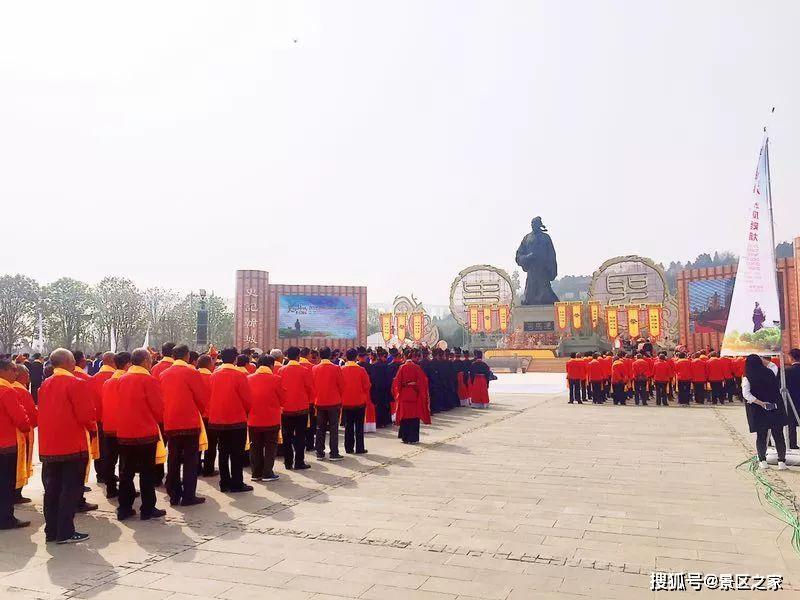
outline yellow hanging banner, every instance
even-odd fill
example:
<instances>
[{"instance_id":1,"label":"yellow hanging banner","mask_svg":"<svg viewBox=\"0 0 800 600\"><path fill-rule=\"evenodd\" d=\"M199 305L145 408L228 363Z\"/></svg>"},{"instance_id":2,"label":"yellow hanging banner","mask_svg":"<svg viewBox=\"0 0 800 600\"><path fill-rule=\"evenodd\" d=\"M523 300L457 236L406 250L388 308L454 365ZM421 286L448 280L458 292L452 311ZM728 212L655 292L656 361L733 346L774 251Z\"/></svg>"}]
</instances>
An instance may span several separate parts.
<instances>
[{"instance_id":1,"label":"yellow hanging banner","mask_svg":"<svg viewBox=\"0 0 800 600\"><path fill-rule=\"evenodd\" d=\"M483 322L483 327L485 332L489 333L493 331L492 312L492 306L485 306L482 308Z\"/></svg>"},{"instance_id":2,"label":"yellow hanging banner","mask_svg":"<svg viewBox=\"0 0 800 600\"><path fill-rule=\"evenodd\" d=\"M503 333L507 332L509 324L509 314L510 316L509 306L503 305L498 307L498 313L499 327L501 332Z\"/></svg>"},{"instance_id":3,"label":"yellow hanging banner","mask_svg":"<svg viewBox=\"0 0 800 600\"><path fill-rule=\"evenodd\" d=\"M408 317L408 313L396 313L396 334L398 339L401 343L405 341L407 334Z\"/></svg>"},{"instance_id":4,"label":"yellow hanging banner","mask_svg":"<svg viewBox=\"0 0 800 600\"><path fill-rule=\"evenodd\" d=\"M662 309L661 305L648 305L648 328L650 337L657 340L661 335L661 315Z\"/></svg>"},{"instance_id":5,"label":"yellow hanging banner","mask_svg":"<svg viewBox=\"0 0 800 600\"><path fill-rule=\"evenodd\" d=\"M618 337L619 333L618 310L616 306L606 306L605 309L608 338L613 341Z\"/></svg>"},{"instance_id":6,"label":"yellow hanging banner","mask_svg":"<svg viewBox=\"0 0 800 600\"><path fill-rule=\"evenodd\" d=\"M577 331L582 328L582 316L583 302L577 302L575 303L571 303L571 312L572 324L573 330Z\"/></svg>"},{"instance_id":7,"label":"yellow hanging banner","mask_svg":"<svg viewBox=\"0 0 800 600\"><path fill-rule=\"evenodd\" d=\"M424 315L422 312L414 312L411 316L411 332L413 340L417 341L421 340L423 335Z\"/></svg>"},{"instance_id":8,"label":"yellow hanging banner","mask_svg":"<svg viewBox=\"0 0 800 600\"><path fill-rule=\"evenodd\" d=\"M600 312L600 302L596 301L589 301L588 303L590 320L591 324L593 330L597 330L599 322Z\"/></svg>"},{"instance_id":9,"label":"yellow hanging banner","mask_svg":"<svg viewBox=\"0 0 800 600\"><path fill-rule=\"evenodd\" d=\"M560 332L566 330L568 324L567 317L567 302L555 302L556 321L557 327Z\"/></svg>"},{"instance_id":10,"label":"yellow hanging banner","mask_svg":"<svg viewBox=\"0 0 800 600\"><path fill-rule=\"evenodd\" d=\"M381 328L381 332L384 342L388 342L392 336L392 313L382 313L380 316Z\"/></svg>"},{"instance_id":11,"label":"yellow hanging banner","mask_svg":"<svg viewBox=\"0 0 800 600\"><path fill-rule=\"evenodd\" d=\"M637 337L640 333L639 310L639 305L631 305L627 307L628 327L628 334L632 337Z\"/></svg>"},{"instance_id":12,"label":"yellow hanging banner","mask_svg":"<svg viewBox=\"0 0 800 600\"><path fill-rule=\"evenodd\" d=\"M474 305L469 307L469 328L472 333L477 333L479 330L479 325L478 306Z\"/></svg>"}]
</instances>

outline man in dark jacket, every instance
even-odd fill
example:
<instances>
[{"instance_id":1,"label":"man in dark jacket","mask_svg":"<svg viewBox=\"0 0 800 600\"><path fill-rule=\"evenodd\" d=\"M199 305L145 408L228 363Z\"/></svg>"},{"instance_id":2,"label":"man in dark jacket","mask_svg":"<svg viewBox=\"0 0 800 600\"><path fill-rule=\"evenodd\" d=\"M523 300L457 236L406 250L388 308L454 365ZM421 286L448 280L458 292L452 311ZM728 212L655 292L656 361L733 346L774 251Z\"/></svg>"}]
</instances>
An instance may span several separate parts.
<instances>
[{"instance_id":1,"label":"man in dark jacket","mask_svg":"<svg viewBox=\"0 0 800 600\"><path fill-rule=\"evenodd\" d=\"M795 348L790 351L790 358L791 364L786 367L786 382L788 390L796 411L793 411L791 405L788 410L789 449L798 449L797 432L798 421L797 416L800 412L800 349Z\"/></svg>"}]
</instances>

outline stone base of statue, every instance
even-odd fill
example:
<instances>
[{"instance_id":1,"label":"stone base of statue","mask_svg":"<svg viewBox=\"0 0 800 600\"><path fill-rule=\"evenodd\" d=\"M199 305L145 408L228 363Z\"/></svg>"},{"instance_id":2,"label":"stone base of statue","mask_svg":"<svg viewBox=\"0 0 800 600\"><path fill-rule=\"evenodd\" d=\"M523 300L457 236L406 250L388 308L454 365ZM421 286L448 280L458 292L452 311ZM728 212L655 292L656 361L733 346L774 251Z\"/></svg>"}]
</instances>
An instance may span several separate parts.
<instances>
[{"instance_id":1,"label":"stone base of statue","mask_svg":"<svg viewBox=\"0 0 800 600\"><path fill-rule=\"evenodd\" d=\"M519 305L513 307L511 315L511 328L514 332L528 334L556 334L554 305Z\"/></svg>"},{"instance_id":2,"label":"stone base of statue","mask_svg":"<svg viewBox=\"0 0 800 600\"><path fill-rule=\"evenodd\" d=\"M559 344L557 351L558 356L567 357L573 352L587 353L604 352L612 349L611 344L596 333L590 333L586 334L582 333L571 337L564 337Z\"/></svg>"}]
</instances>

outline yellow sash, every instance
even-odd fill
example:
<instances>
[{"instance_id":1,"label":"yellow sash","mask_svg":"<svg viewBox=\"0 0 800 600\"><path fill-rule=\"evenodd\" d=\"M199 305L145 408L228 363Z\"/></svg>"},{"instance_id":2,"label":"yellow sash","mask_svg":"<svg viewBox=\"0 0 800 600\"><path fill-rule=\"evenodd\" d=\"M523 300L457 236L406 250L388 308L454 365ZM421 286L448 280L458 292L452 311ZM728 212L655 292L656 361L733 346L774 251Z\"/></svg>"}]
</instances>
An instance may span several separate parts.
<instances>
[{"instance_id":1,"label":"yellow sash","mask_svg":"<svg viewBox=\"0 0 800 600\"><path fill-rule=\"evenodd\" d=\"M159 437L156 448L155 459L155 465L162 465L166 463L167 453L166 447L163 441L160 431L159 432Z\"/></svg>"},{"instance_id":2,"label":"yellow sash","mask_svg":"<svg viewBox=\"0 0 800 600\"><path fill-rule=\"evenodd\" d=\"M27 461L26 442L26 435L20 431L16 430L17 459L16 460L16 480L15 489L21 489L28 481L29 477Z\"/></svg>"},{"instance_id":3,"label":"yellow sash","mask_svg":"<svg viewBox=\"0 0 800 600\"><path fill-rule=\"evenodd\" d=\"M207 433L201 416L200 421L199 449L202 452L207 451L209 447Z\"/></svg>"},{"instance_id":4,"label":"yellow sash","mask_svg":"<svg viewBox=\"0 0 800 600\"><path fill-rule=\"evenodd\" d=\"M249 429L246 429L246 440L245 451L249 451L251 446L250 444L249 433Z\"/></svg>"}]
</instances>

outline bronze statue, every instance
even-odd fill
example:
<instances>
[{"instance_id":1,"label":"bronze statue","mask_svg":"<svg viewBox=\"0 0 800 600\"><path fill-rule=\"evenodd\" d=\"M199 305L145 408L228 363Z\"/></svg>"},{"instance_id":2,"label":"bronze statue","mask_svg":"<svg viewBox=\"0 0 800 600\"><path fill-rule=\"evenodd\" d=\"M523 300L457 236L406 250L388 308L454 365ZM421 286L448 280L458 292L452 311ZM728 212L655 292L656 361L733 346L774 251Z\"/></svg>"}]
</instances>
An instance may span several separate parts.
<instances>
[{"instance_id":1,"label":"bronze statue","mask_svg":"<svg viewBox=\"0 0 800 600\"><path fill-rule=\"evenodd\" d=\"M552 291L551 282L557 277L557 268L556 255L552 241L541 218L537 216L531 222L532 232L524 237L516 253L516 262L527 274L525 289L521 301L521 305L551 305L558 301L558 296Z\"/></svg>"}]
</instances>

